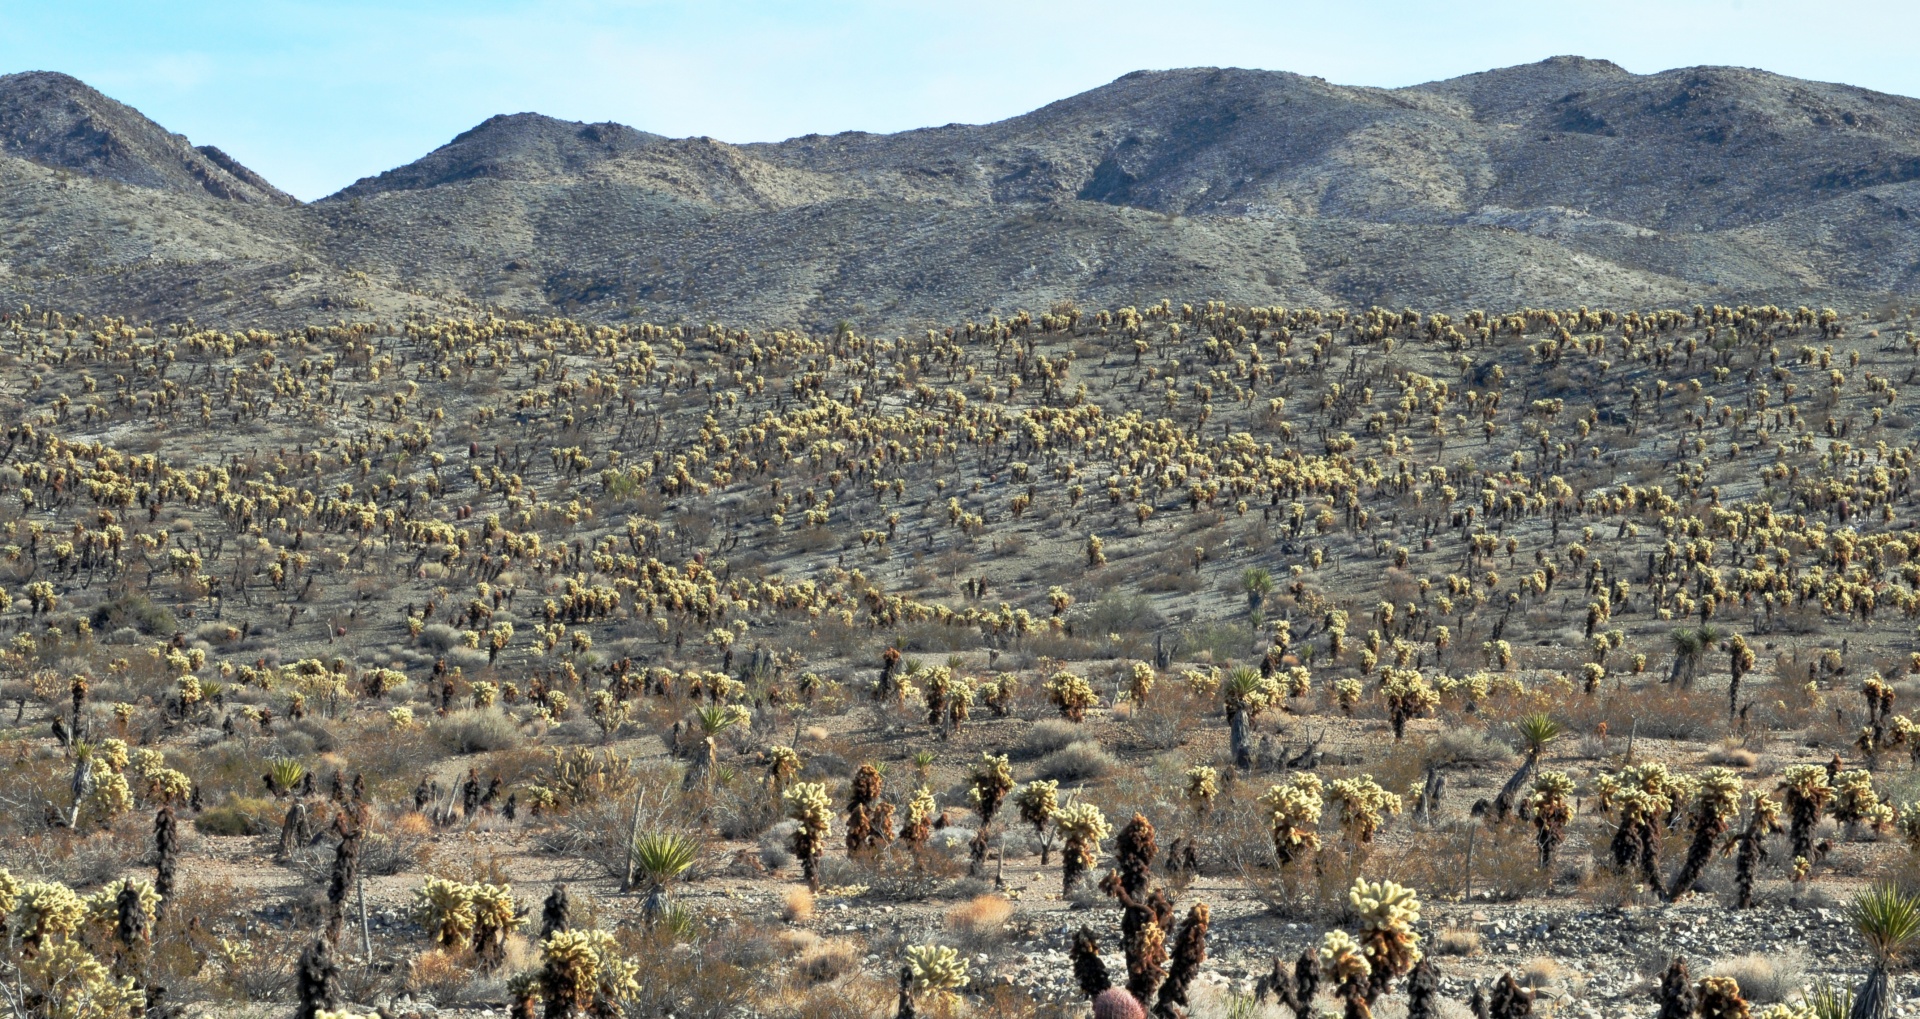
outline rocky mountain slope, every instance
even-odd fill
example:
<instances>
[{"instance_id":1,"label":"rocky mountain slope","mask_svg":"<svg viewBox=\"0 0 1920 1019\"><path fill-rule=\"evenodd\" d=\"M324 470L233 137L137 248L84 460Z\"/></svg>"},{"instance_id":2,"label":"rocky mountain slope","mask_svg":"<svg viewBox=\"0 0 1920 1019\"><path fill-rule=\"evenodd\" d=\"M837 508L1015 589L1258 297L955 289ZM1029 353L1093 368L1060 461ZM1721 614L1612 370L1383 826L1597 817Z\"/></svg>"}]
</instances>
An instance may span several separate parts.
<instances>
[{"instance_id":1,"label":"rocky mountain slope","mask_svg":"<svg viewBox=\"0 0 1920 1019\"><path fill-rule=\"evenodd\" d=\"M845 319L899 325L1073 300L1112 305L1201 292L1242 303L1450 306L1592 303L1633 306L1719 301L1886 303L1912 291L1920 265L1920 100L1734 68L1692 68L1636 76L1609 62L1563 57L1402 89L1352 88L1284 72L1205 68L1139 73L1000 123L738 145L523 114L493 117L418 160L301 206L212 146L197 147L68 76L40 72L0 77L0 297L163 317L303 319L491 306L607 318L728 318L819 325Z\"/></svg>"}]
</instances>

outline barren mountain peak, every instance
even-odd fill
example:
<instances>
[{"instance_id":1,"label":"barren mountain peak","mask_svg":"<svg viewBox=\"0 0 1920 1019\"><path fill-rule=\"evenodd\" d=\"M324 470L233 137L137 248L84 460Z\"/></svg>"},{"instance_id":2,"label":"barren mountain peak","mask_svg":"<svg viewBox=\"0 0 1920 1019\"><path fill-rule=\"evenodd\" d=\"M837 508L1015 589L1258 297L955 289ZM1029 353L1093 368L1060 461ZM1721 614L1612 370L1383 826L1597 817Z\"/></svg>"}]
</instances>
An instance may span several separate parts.
<instances>
[{"instance_id":1,"label":"barren mountain peak","mask_svg":"<svg viewBox=\"0 0 1920 1019\"><path fill-rule=\"evenodd\" d=\"M0 152L44 165L141 187L214 196L221 199L291 205L294 201L224 153L193 148L185 137L167 131L136 110L105 95L76 78L60 72L34 71L0 76Z\"/></svg>"}]
</instances>

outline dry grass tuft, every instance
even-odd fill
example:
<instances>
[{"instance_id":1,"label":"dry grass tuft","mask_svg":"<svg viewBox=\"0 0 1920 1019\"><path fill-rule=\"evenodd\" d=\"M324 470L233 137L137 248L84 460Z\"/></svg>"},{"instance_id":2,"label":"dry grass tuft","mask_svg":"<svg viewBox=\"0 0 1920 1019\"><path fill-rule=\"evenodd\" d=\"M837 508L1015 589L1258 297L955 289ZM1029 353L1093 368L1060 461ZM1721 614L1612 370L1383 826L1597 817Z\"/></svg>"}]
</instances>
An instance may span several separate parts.
<instances>
[{"instance_id":1,"label":"dry grass tuft","mask_svg":"<svg viewBox=\"0 0 1920 1019\"><path fill-rule=\"evenodd\" d=\"M1001 895L982 895L950 908L945 915L947 926L966 936L979 938L998 932L1013 914L1013 904Z\"/></svg>"},{"instance_id":2,"label":"dry grass tuft","mask_svg":"<svg viewBox=\"0 0 1920 1019\"><path fill-rule=\"evenodd\" d=\"M804 886L789 887L784 891L781 912L782 919L790 923L799 923L811 918L815 907L814 894Z\"/></svg>"}]
</instances>

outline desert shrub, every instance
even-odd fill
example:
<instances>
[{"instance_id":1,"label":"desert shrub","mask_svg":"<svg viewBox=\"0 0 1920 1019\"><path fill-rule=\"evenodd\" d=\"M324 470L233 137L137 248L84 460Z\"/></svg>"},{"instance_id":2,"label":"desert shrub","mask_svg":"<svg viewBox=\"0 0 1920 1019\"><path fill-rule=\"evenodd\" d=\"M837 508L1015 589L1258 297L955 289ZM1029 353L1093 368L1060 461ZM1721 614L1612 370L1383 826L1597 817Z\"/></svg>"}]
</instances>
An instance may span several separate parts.
<instances>
[{"instance_id":1,"label":"desert shrub","mask_svg":"<svg viewBox=\"0 0 1920 1019\"><path fill-rule=\"evenodd\" d=\"M520 744L522 736L514 721L497 708L461 709L434 720L429 729L430 736L450 753L469 754L513 749Z\"/></svg>"},{"instance_id":2,"label":"desert shrub","mask_svg":"<svg viewBox=\"0 0 1920 1019\"><path fill-rule=\"evenodd\" d=\"M130 592L104 602L94 608L88 619L95 632L108 633L130 626L146 636L169 636L178 629L178 623L173 613L167 608L152 601L146 594Z\"/></svg>"},{"instance_id":3,"label":"desert shrub","mask_svg":"<svg viewBox=\"0 0 1920 1019\"><path fill-rule=\"evenodd\" d=\"M1159 629L1165 622L1145 595L1110 589L1096 601L1076 613L1075 628L1079 632L1095 634L1118 633L1145 633Z\"/></svg>"},{"instance_id":4,"label":"desert shrub","mask_svg":"<svg viewBox=\"0 0 1920 1019\"><path fill-rule=\"evenodd\" d=\"M1023 759L1037 759L1064 749L1080 739L1082 734L1079 727L1062 719L1052 718L1035 722L1023 736L1017 755Z\"/></svg>"},{"instance_id":5,"label":"desert shrub","mask_svg":"<svg viewBox=\"0 0 1920 1019\"><path fill-rule=\"evenodd\" d=\"M1427 740L1422 749L1423 764L1440 766L1458 764L1494 764L1507 762L1514 755L1511 747L1492 736L1487 730L1475 727L1459 726L1445 728Z\"/></svg>"},{"instance_id":6,"label":"desert shrub","mask_svg":"<svg viewBox=\"0 0 1920 1019\"><path fill-rule=\"evenodd\" d=\"M240 836L261 835L279 828L285 809L284 805L267 798L231 794L220 804L201 813L194 821L196 828L205 833L218 836Z\"/></svg>"},{"instance_id":7,"label":"desert shrub","mask_svg":"<svg viewBox=\"0 0 1920 1019\"><path fill-rule=\"evenodd\" d=\"M437 654L442 654L462 644L461 631L451 626L441 623L434 623L423 627L418 639L419 644Z\"/></svg>"},{"instance_id":8,"label":"desert shrub","mask_svg":"<svg viewBox=\"0 0 1920 1019\"><path fill-rule=\"evenodd\" d=\"M1118 761L1098 743L1081 739L1048 755L1037 764L1036 773L1042 779L1070 782L1079 782L1102 777L1118 767Z\"/></svg>"},{"instance_id":9,"label":"desert shrub","mask_svg":"<svg viewBox=\"0 0 1920 1019\"><path fill-rule=\"evenodd\" d=\"M1710 975L1735 978L1746 1000L1766 1004L1783 1002L1800 991L1806 974L1806 958L1801 952L1791 950L1777 953L1753 953L1719 960L1710 971Z\"/></svg>"}]
</instances>

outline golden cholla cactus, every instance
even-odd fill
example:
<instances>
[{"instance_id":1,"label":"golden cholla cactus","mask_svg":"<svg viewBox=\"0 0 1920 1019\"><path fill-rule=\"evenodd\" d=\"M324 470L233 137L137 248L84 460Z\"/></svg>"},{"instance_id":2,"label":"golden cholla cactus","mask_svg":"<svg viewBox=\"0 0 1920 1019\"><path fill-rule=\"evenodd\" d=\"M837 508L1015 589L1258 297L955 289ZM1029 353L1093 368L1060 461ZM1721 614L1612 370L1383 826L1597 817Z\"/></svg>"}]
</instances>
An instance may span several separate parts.
<instances>
[{"instance_id":1,"label":"golden cholla cactus","mask_svg":"<svg viewBox=\"0 0 1920 1019\"><path fill-rule=\"evenodd\" d=\"M1387 706L1396 741L1403 737L1405 723L1410 719L1422 716L1439 704L1440 696L1417 670L1390 667L1384 671L1381 692Z\"/></svg>"},{"instance_id":2,"label":"golden cholla cactus","mask_svg":"<svg viewBox=\"0 0 1920 1019\"><path fill-rule=\"evenodd\" d=\"M1088 708L1096 706L1098 701L1094 690L1084 677L1063 670L1054 674L1045 686L1050 702L1057 708L1062 716L1075 723L1082 721Z\"/></svg>"},{"instance_id":3,"label":"golden cholla cactus","mask_svg":"<svg viewBox=\"0 0 1920 1019\"><path fill-rule=\"evenodd\" d=\"M37 946L48 939L63 938L76 930L86 917L86 902L66 885L58 882L28 882L22 886L17 894L12 926L28 944Z\"/></svg>"},{"instance_id":4,"label":"golden cholla cactus","mask_svg":"<svg viewBox=\"0 0 1920 1019\"><path fill-rule=\"evenodd\" d=\"M414 891L413 915L416 922L427 929L437 944L449 951L458 951L466 947L473 933L476 918L471 887L462 883L429 876L424 883Z\"/></svg>"},{"instance_id":5,"label":"golden cholla cactus","mask_svg":"<svg viewBox=\"0 0 1920 1019\"><path fill-rule=\"evenodd\" d=\"M1097 806L1085 802L1072 804L1054 813L1054 824L1063 836L1063 895L1071 894L1080 877L1089 872L1095 863L1098 844L1112 835L1111 825Z\"/></svg>"},{"instance_id":6,"label":"golden cholla cactus","mask_svg":"<svg viewBox=\"0 0 1920 1019\"><path fill-rule=\"evenodd\" d=\"M1364 687L1359 679L1348 677L1336 681L1330 686L1336 702L1343 714L1350 717L1353 711L1360 703L1364 695Z\"/></svg>"},{"instance_id":7,"label":"golden cholla cactus","mask_svg":"<svg viewBox=\"0 0 1920 1019\"><path fill-rule=\"evenodd\" d=\"M1370 996L1383 992L1392 977L1405 975L1422 957L1419 935L1413 929L1420 921L1421 903L1413 889L1386 880L1371 882L1357 877L1349 892L1349 904L1359 919L1362 930L1360 941L1370 968Z\"/></svg>"},{"instance_id":8,"label":"golden cholla cactus","mask_svg":"<svg viewBox=\"0 0 1920 1019\"><path fill-rule=\"evenodd\" d=\"M945 994L966 986L969 980L969 962L952 947L935 944L909 946L906 951L906 961L914 992L924 994L930 992Z\"/></svg>"},{"instance_id":9,"label":"golden cholla cactus","mask_svg":"<svg viewBox=\"0 0 1920 1019\"><path fill-rule=\"evenodd\" d=\"M1142 661L1133 663L1129 677L1129 697L1136 706L1144 704L1157 679L1157 673L1150 663Z\"/></svg>"},{"instance_id":10,"label":"golden cholla cactus","mask_svg":"<svg viewBox=\"0 0 1920 1019\"><path fill-rule=\"evenodd\" d=\"M1321 970L1327 979L1331 980L1343 995L1363 996L1371 974L1371 967L1362 945L1346 931L1335 929L1325 933L1317 952Z\"/></svg>"},{"instance_id":11,"label":"golden cholla cactus","mask_svg":"<svg viewBox=\"0 0 1920 1019\"><path fill-rule=\"evenodd\" d=\"M1260 797L1259 802L1269 810L1269 822L1277 859L1282 866L1289 864L1306 851L1318 849L1320 844L1317 830L1321 822L1323 810L1323 787L1318 776L1311 772L1297 772L1287 782L1273 785Z\"/></svg>"},{"instance_id":12,"label":"golden cholla cactus","mask_svg":"<svg viewBox=\"0 0 1920 1019\"><path fill-rule=\"evenodd\" d=\"M1833 794L1829 809L1830 814L1851 832L1863 824L1877 831L1884 831L1894 822L1894 809L1881 801L1874 787L1872 773L1864 769L1839 771L1832 779Z\"/></svg>"},{"instance_id":13,"label":"golden cholla cactus","mask_svg":"<svg viewBox=\"0 0 1920 1019\"><path fill-rule=\"evenodd\" d=\"M1790 852L1796 860L1810 860L1812 855L1813 834L1821 815L1835 791L1829 781L1827 769L1819 765L1808 764L1789 766L1783 771L1779 788L1788 815Z\"/></svg>"},{"instance_id":14,"label":"golden cholla cactus","mask_svg":"<svg viewBox=\"0 0 1920 1019\"><path fill-rule=\"evenodd\" d=\"M818 861L831 834L832 804L825 784L816 782L799 782L785 790L783 794L788 816L800 822L792 837L792 849L801 862L808 885L818 890Z\"/></svg>"},{"instance_id":15,"label":"golden cholla cactus","mask_svg":"<svg viewBox=\"0 0 1920 1019\"><path fill-rule=\"evenodd\" d=\"M1352 778L1335 780L1329 787L1332 797L1340 803L1342 809L1341 826L1350 841L1356 846L1370 843L1384 819L1384 815L1401 813L1403 803L1401 797L1384 789L1368 774Z\"/></svg>"},{"instance_id":16,"label":"golden cholla cactus","mask_svg":"<svg viewBox=\"0 0 1920 1019\"><path fill-rule=\"evenodd\" d=\"M20 965L23 988L39 1005L36 1013L50 1019L135 1019L145 1011L145 994L137 988L131 976L115 978L110 969L77 941L61 940L41 948Z\"/></svg>"},{"instance_id":17,"label":"golden cholla cactus","mask_svg":"<svg viewBox=\"0 0 1920 1019\"><path fill-rule=\"evenodd\" d=\"M1565 838L1565 828L1574 815L1574 781L1564 772L1547 770L1539 772L1535 777L1531 791L1526 801L1527 811L1535 827L1542 868L1551 867L1553 855Z\"/></svg>"},{"instance_id":18,"label":"golden cholla cactus","mask_svg":"<svg viewBox=\"0 0 1920 1019\"><path fill-rule=\"evenodd\" d=\"M1198 765L1187 770L1185 774L1188 782L1185 794L1197 814L1204 818L1211 812L1213 801L1218 793L1218 773L1214 768L1204 765Z\"/></svg>"}]
</instances>

